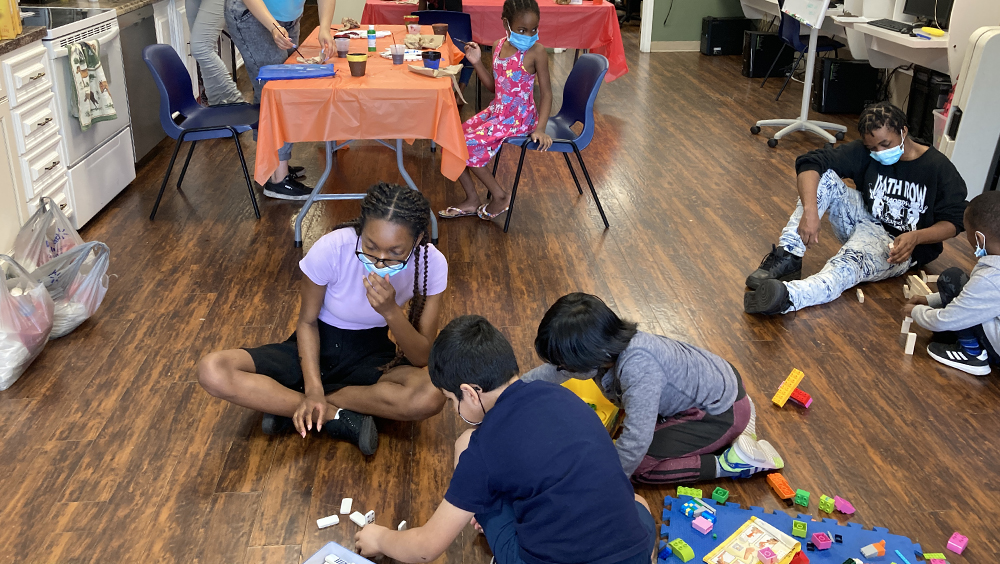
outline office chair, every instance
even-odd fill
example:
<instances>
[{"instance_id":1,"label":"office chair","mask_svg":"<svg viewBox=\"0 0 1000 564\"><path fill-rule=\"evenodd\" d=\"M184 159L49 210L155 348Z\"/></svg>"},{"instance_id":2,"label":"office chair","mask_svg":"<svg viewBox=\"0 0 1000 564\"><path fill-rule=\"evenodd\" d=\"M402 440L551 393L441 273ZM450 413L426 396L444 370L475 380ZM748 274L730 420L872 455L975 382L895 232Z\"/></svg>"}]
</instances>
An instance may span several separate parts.
<instances>
[{"instance_id":1,"label":"office chair","mask_svg":"<svg viewBox=\"0 0 1000 564\"><path fill-rule=\"evenodd\" d=\"M143 57L157 85L160 95L160 120L165 133L176 141L174 149L149 219L154 219L181 144L186 140L192 142L177 184L179 190L197 141L218 138L233 137L256 217L261 218L253 187L251 183L238 134L256 128L259 117L259 105L246 104L206 107L198 104L193 95L192 83L188 71L174 49L166 44L154 44L143 48Z\"/></svg>"},{"instance_id":2,"label":"office chair","mask_svg":"<svg viewBox=\"0 0 1000 564\"><path fill-rule=\"evenodd\" d=\"M547 150L563 154L579 193L583 194L582 188L569 157L570 152L575 153L606 229L610 227L581 153L593 139L595 129L594 120L594 104L604 77L608 69L608 60L602 55L589 53L581 56L570 72L564 87L562 106L557 114L549 119L545 131L553 140L553 145ZM522 147L511 195L511 199L504 226L505 234L508 229L513 210L523 164L527 150L537 148L537 143L532 142L528 136L506 138L495 156L493 171L495 177L504 144L512 144ZM577 123L583 123L583 129L578 136L571 128Z\"/></svg>"},{"instance_id":3,"label":"office chair","mask_svg":"<svg viewBox=\"0 0 1000 564\"><path fill-rule=\"evenodd\" d=\"M800 21L782 12L781 16L778 34L782 41L778 54L773 62L759 87L763 88L786 46L792 47L797 53L786 79L774 101L778 101L783 91L787 86L802 57L807 56L808 44L803 42L800 34L801 26ZM836 56L839 48L844 48L843 44L829 37L818 36L816 53L834 51ZM812 77L806 77L805 80L812 80Z\"/></svg>"},{"instance_id":4,"label":"office chair","mask_svg":"<svg viewBox=\"0 0 1000 564\"><path fill-rule=\"evenodd\" d=\"M471 16L467 13L459 11L429 10L411 12L411 15L419 16L419 25L430 25L442 23L448 25L448 32L455 46L464 53L464 43L472 40ZM474 68L467 60L463 59L463 69L459 80L460 84L467 84L474 72ZM477 75L476 110L479 111L481 107L481 85ZM481 46L482 51L486 50L487 46Z\"/></svg>"}]
</instances>

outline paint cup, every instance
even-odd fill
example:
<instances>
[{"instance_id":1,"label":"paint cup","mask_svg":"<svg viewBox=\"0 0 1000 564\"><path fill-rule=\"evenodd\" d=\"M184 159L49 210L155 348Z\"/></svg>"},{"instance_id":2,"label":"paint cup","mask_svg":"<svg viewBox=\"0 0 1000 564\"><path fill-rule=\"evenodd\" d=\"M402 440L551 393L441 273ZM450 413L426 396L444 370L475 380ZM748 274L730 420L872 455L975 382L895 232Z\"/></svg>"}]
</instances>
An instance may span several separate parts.
<instances>
[{"instance_id":1,"label":"paint cup","mask_svg":"<svg viewBox=\"0 0 1000 564\"><path fill-rule=\"evenodd\" d=\"M346 58L350 47L350 37L346 36L335 36L335 45L337 53L337 58Z\"/></svg>"},{"instance_id":2,"label":"paint cup","mask_svg":"<svg viewBox=\"0 0 1000 564\"><path fill-rule=\"evenodd\" d=\"M408 15L403 17L404 23L407 27L407 33L419 35L421 31L421 27L419 23L419 16Z\"/></svg>"},{"instance_id":3,"label":"paint cup","mask_svg":"<svg viewBox=\"0 0 1000 564\"><path fill-rule=\"evenodd\" d=\"M437 51L423 51L422 55L424 67L434 69L438 69L440 64L441 53Z\"/></svg>"},{"instance_id":4,"label":"paint cup","mask_svg":"<svg viewBox=\"0 0 1000 564\"><path fill-rule=\"evenodd\" d=\"M444 23L438 23L432 25L433 34L436 35L443 35L441 36L447 35L448 31L448 24Z\"/></svg>"},{"instance_id":5,"label":"paint cup","mask_svg":"<svg viewBox=\"0 0 1000 564\"><path fill-rule=\"evenodd\" d=\"M367 53L349 53L347 57L352 77L363 77L365 74L368 57Z\"/></svg>"},{"instance_id":6,"label":"paint cup","mask_svg":"<svg viewBox=\"0 0 1000 564\"><path fill-rule=\"evenodd\" d=\"M404 62L404 58L406 46L401 44L395 44L390 46L390 52L392 57L392 61L394 65L402 65Z\"/></svg>"}]
</instances>

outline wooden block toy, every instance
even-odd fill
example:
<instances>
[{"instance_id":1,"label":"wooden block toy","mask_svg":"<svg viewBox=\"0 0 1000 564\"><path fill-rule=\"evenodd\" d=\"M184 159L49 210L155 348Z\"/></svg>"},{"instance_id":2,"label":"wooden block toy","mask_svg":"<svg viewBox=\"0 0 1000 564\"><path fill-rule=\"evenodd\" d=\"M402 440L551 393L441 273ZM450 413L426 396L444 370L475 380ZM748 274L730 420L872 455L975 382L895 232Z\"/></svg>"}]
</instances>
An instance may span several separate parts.
<instances>
[{"instance_id":1,"label":"wooden block toy","mask_svg":"<svg viewBox=\"0 0 1000 564\"><path fill-rule=\"evenodd\" d=\"M911 296L925 296L931 294L932 292L925 282L918 277L911 274L907 279L910 289Z\"/></svg>"},{"instance_id":2,"label":"wooden block toy","mask_svg":"<svg viewBox=\"0 0 1000 564\"><path fill-rule=\"evenodd\" d=\"M923 553L925 560L943 560L947 557L942 553Z\"/></svg>"},{"instance_id":3,"label":"wooden block toy","mask_svg":"<svg viewBox=\"0 0 1000 564\"><path fill-rule=\"evenodd\" d=\"M796 504L804 507L808 507L808 505L810 494L808 491L797 489L795 493L794 502Z\"/></svg>"},{"instance_id":4,"label":"wooden block toy","mask_svg":"<svg viewBox=\"0 0 1000 564\"><path fill-rule=\"evenodd\" d=\"M904 355L913 355L915 346L917 334L912 332L907 334L907 337L904 350Z\"/></svg>"},{"instance_id":5,"label":"wooden block toy","mask_svg":"<svg viewBox=\"0 0 1000 564\"><path fill-rule=\"evenodd\" d=\"M931 283L937 284L939 277L939 275L928 275L926 281L928 284Z\"/></svg>"},{"instance_id":6,"label":"wooden block toy","mask_svg":"<svg viewBox=\"0 0 1000 564\"><path fill-rule=\"evenodd\" d=\"M819 501L819 510L828 513L828 514L833 512L835 508L835 504L834 499L827 496L821 494Z\"/></svg>"},{"instance_id":7,"label":"wooden block toy","mask_svg":"<svg viewBox=\"0 0 1000 564\"><path fill-rule=\"evenodd\" d=\"M807 393L797 388L796 388L789 397L789 400L805 408L811 407L812 400L811 396Z\"/></svg>"},{"instance_id":8,"label":"wooden block toy","mask_svg":"<svg viewBox=\"0 0 1000 564\"><path fill-rule=\"evenodd\" d=\"M835 505L835 509L840 512L846 514L853 514L855 510L852 504L845 499L838 496L834 496Z\"/></svg>"},{"instance_id":9,"label":"wooden block toy","mask_svg":"<svg viewBox=\"0 0 1000 564\"><path fill-rule=\"evenodd\" d=\"M812 543L820 550L825 550L829 549L832 545L832 540L826 533L822 532L817 532L812 535Z\"/></svg>"},{"instance_id":10,"label":"wooden block toy","mask_svg":"<svg viewBox=\"0 0 1000 564\"><path fill-rule=\"evenodd\" d=\"M873 543L865 546L860 549L864 557L869 559L878 556L885 556L885 541L883 540L877 543Z\"/></svg>"},{"instance_id":11,"label":"wooden block toy","mask_svg":"<svg viewBox=\"0 0 1000 564\"><path fill-rule=\"evenodd\" d=\"M677 496L686 495L690 496L694 498L702 498L702 490L700 489L684 487L685 486L677 486Z\"/></svg>"},{"instance_id":12,"label":"wooden block toy","mask_svg":"<svg viewBox=\"0 0 1000 564\"><path fill-rule=\"evenodd\" d=\"M795 491L791 489L786 479L779 473L769 473L767 476L767 482L779 497L786 500L791 499L795 496Z\"/></svg>"},{"instance_id":13,"label":"wooden block toy","mask_svg":"<svg viewBox=\"0 0 1000 564\"><path fill-rule=\"evenodd\" d=\"M912 322L912 318L908 316L903 319L900 334L906 334L910 332L909 329Z\"/></svg>"},{"instance_id":14,"label":"wooden block toy","mask_svg":"<svg viewBox=\"0 0 1000 564\"><path fill-rule=\"evenodd\" d=\"M717 487L713 492L712 497L713 500L719 503L725 503L728 499L729 495L729 491L721 487Z\"/></svg>"},{"instance_id":15,"label":"wooden block toy","mask_svg":"<svg viewBox=\"0 0 1000 564\"><path fill-rule=\"evenodd\" d=\"M713 527L713 523L703 517L699 516L692 523L692 527L696 530L704 535L712 531Z\"/></svg>"},{"instance_id":16,"label":"wooden block toy","mask_svg":"<svg viewBox=\"0 0 1000 564\"><path fill-rule=\"evenodd\" d=\"M370 510L366 515L365 513L365 518L366 524L374 522L375 518L375 514L374 510Z\"/></svg>"},{"instance_id":17,"label":"wooden block toy","mask_svg":"<svg viewBox=\"0 0 1000 564\"><path fill-rule=\"evenodd\" d=\"M366 516L356 511L350 515L350 520L360 527L364 527L367 523Z\"/></svg>"},{"instance_id":18,"label":"wooden block toy","mask_svg":"<svg viewBox=\"0 0 1000 564\"><path fill-rule=\"evenodd\" d=\"M903 286L903 290L904 298L908 300L912 297L911 296L910 290L908 285L904 284Z\"/></svg>"},{"instance_id":19,"label":"wooden block toy","mask_svg":"<svg viewBox=\"0 0 1000 564\"><path fill-rule=\"evenodd\" d=\"M804 377L804 373L797 369L793 369L789 375L782 383L772 399L773 403L782 408L791 394L800 383Z\"/></svg>"},{"instance_id":20,"label":"wooden block toy","mask_svg":"<svg viewBox=\"0 0 1000 564\"><path fill-rule=\"evenodd\" d=\"M805 538L807 535L807 531L808 527L806 523L798 520L793 520L792 525L792 535L801 538Z\"/></svg>"},{"instance_id":21,"label":"wooden block toy","mask_svg":"<svg viewBox=\"0 0 1000 564\"><path fill-rule=\"evenodd\" d=\"M776 564L778 560L777 554L769 547L765 547L757 550L757 558L760 563L765 564Z\"/></svg>"},{"instance_id":22,"label":"wooden block toy","mask_svg":"<svg viewBox=\"0 0 1000 564\"><path fill-rule=\"evenodd\" d=\"M679 538L677 538L668 543L672 550L673 554L683 562L688 562L694 558L694 553L690 546L686 542Z\"/></svg>"},{"instance_id":23,"label":"wooden block toy","mask_svg":"<svg viewBox=\"0 0 1000 564\"><path fill-rule=\"evenodd\" d=\"M339 523L339 517L336 515L332 515L317 520L317 527L320 529L326 528L335 525Z\"/></svg>"},{"instance_id":24,"label":"wooden block toy","mask_svg":"<svg viewBox=\"0 0 1000 564\"><path fill-rule=\"evenodd\" d=\"M924 270L920 270L920 277L922 281L926 284L928 281L928 276Z\"/></svg>"},{"instance_id":25,"label":"wooden block toy","mask_svg":"<svg viewBox=\"0 0 1000 564\"><path fill-rule=\"evenodd\" d=\"M947 549L958 554L962 554L968 543L968 538L956 531L950 538L947 544Z\"/></svg>"},{"instance_id":26,"label":"wooden block toy","mask_svg":"<svg viewBox=\"0 0 1000 564\"><path fill-rule=\"evenodd\" d=\"M859 302L859 303L863 304L865 299L863 292L859 287L856 291L857 298Z\"/></svg>"},{"instance_id":27,"label":"wooden block toy","mask_svg":"<svg viewBox=\"0 0 1000 564\"><path fill-rule=\"evenodd\" d=\"M340 514L350 514L351 512L353 500L352 498L343 498L340 509Z\"/></svg>"}]
</instances>

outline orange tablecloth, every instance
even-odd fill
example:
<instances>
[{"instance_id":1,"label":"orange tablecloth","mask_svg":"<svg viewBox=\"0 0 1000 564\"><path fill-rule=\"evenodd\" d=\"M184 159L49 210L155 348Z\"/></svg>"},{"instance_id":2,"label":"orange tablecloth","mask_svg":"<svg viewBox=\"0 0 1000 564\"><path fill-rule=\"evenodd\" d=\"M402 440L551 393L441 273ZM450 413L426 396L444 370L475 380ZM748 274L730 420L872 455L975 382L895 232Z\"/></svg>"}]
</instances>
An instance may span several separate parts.
<instances>
[{"instance_id":1,"label":"orange tablecloth","mask_svg":"<svg viewBox=\"0 0 1000 564\"><path fill-rule=\"evenodd\" d=\"M609 61L609 70L604 79L609 82L627 73L628 68L616 12L613 4L605 1L596 5L590 0L584 0L583 5L559 5L550 0L539 0L540 13L539 42L547 47L575 49L587 49L591 52L604 55ZM462 0L463 11L470 14L472 25L473 40L479 43L489 45L506 36L501 17L503 0ZM381 0L366 0L361 24L402 24L403 16L417 10L417 6Z\"/></svg>"},{"instance_id":2,"label":"orange tablecloth","mask_svg":"<svg viewBox=\"0 0 1000 564\"><path fill-rule=\"evenodd\" d=\"M267 82L262 92L254 177L262 186L278 166L277 151L286 142L318 142L334 140L373 139L433 139L442 149L441 172L455 181L464 169L468 156L461 120L450 79L421 76L408 70L407 65L393 65L391 60L375 55L368 59L365 77L352 77L346 59L331 58L338 75L330 78L275 81ZM459 62L464 56L450 40L440 48L442 67ZM304 56L311 57L319 53L318 28L298 46ZM404 25L377 26L377 30L392 31L400 43L405 35ZM351 52L367 52L367 39L359 39L351 41ZM377 40L378 53L386 50L394 41L391 36ZM286 62L295 63L296 54ZM426 33L432 33L428 25Z\"/></svg>"}]
</instances>

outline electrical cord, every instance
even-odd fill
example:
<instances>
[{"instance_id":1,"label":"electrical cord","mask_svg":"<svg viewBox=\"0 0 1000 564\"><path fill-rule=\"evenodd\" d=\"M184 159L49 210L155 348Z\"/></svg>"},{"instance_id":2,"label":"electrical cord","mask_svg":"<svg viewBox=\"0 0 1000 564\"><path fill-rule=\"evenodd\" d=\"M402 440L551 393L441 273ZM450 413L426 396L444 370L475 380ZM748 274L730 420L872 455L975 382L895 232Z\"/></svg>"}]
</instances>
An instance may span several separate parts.
<instances>
[{"instance_id":1,"label":"electrical cord","mask_svg":"<svg viewBox=\"0 0 1000 564\"><path fill-rule=\"evenodd\" d=\"M667 22L672 11L673 6L674 4L674 0L670 0L670 2L666 16L663 22L663 26L666 26Z\"/></svg>"}]
</instances>

